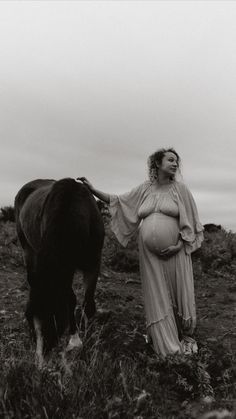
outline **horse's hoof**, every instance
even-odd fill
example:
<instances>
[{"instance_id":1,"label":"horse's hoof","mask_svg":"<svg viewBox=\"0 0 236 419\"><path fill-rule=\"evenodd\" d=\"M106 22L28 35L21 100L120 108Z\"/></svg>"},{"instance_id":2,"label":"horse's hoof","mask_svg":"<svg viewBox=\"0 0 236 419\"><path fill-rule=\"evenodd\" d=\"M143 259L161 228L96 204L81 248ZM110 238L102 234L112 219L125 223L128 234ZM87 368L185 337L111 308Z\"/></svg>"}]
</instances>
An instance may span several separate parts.
<instances>
[{"instance_id":1,"label":"horse's hoof","mask_svg":"<svg viewBox=\"0 0 236 419\"><path fill-rule=\"evenodd\" d=\"M74 349L82 349L83 345L83 344L78 334L74 334L76 335L72 335L68 344L66 348L66 352L70 351Z\"/></svg>"}]
</instances>

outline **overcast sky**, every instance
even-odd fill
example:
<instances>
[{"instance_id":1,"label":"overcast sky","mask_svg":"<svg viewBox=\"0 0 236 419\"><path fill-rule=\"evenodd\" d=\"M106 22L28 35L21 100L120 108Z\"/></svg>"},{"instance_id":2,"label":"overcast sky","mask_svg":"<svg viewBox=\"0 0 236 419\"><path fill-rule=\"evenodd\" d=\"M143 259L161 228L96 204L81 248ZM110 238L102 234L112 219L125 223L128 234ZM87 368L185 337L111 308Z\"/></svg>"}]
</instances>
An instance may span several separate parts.
<instances>
[{"instance_id":1,"label":"overcast sky","mask_svg":"<svg viewBox=\"0 0 236 419\"><path fill-rule=\"evenodd\" d=\"M0 1L0 173L1 179L0 206L12 205L16 193L23 183L36 178L55 178L87 176L97 188L112 193L121 193L127 191L147 178L147 157L160 147L173 146L181 156L183 179L194 195L202 222L220 224L236 233L236 24L236 3L232 1L65 1L32 1Z\"/></svg>"}]
</instances>

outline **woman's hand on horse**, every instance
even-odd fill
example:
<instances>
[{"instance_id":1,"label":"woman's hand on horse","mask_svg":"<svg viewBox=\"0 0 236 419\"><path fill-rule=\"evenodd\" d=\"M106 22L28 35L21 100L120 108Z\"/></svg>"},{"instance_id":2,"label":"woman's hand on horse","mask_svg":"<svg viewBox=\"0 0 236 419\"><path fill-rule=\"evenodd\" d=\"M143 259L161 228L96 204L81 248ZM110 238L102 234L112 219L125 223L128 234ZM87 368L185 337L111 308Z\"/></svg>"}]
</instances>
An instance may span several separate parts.
<instances>
[{"instance_id":1,"label":"woman's hand on horse","mask_svg":"<svg viewBox=\"0 0 236 419\"><path fill-rule=\"evenodd\" d=\"M86 177L77 177L76 180L80 180L88 189L92 191L94 188L93 186Z\"/></svg>"}]
</instances>

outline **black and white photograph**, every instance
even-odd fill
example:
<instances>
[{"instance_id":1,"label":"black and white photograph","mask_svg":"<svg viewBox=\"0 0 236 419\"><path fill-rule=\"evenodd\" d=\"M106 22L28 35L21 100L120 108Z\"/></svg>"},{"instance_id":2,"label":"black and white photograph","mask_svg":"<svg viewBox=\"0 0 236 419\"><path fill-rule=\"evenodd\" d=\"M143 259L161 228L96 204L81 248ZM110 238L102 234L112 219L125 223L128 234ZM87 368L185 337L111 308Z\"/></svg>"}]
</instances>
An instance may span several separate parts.
<instances>
[{"instance_id":1,"label":"black and white photograph","mask_svg":"<svg viewBox=\"0 0 236 419\"><path fill-rule=\"evenodd\" d=\"M236 4L235 0L0 0L0 264L0 419L236 419Z\"/></svg>"}]
</instances>

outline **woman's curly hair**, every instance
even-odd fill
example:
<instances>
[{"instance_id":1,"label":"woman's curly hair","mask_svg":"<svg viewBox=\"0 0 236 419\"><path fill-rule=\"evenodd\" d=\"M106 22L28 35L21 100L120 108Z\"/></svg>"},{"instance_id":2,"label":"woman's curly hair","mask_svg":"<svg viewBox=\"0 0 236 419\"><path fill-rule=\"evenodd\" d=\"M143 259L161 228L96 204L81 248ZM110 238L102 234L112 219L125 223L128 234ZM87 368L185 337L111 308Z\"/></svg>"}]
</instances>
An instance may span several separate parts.
<instances>
[{"instance_id":1,"label":"woman's curly hair","mask_svg":"<svg viewBox=\"0 0 236 419\"><path fill-rule=\"evenodd\" d=\"M171 152L175 154L177 158L178 170L179 168L180 162L180 158L176 151L172 148L168 148L168 149L163 148L158 150L148 157L148 173L150 181L152 182L157 179L158 179L158 169L157 164L161 165L163 157L167 152ZM172 181L175 177L173 174L172 179Z\"/></svg>"}]
</instances>

